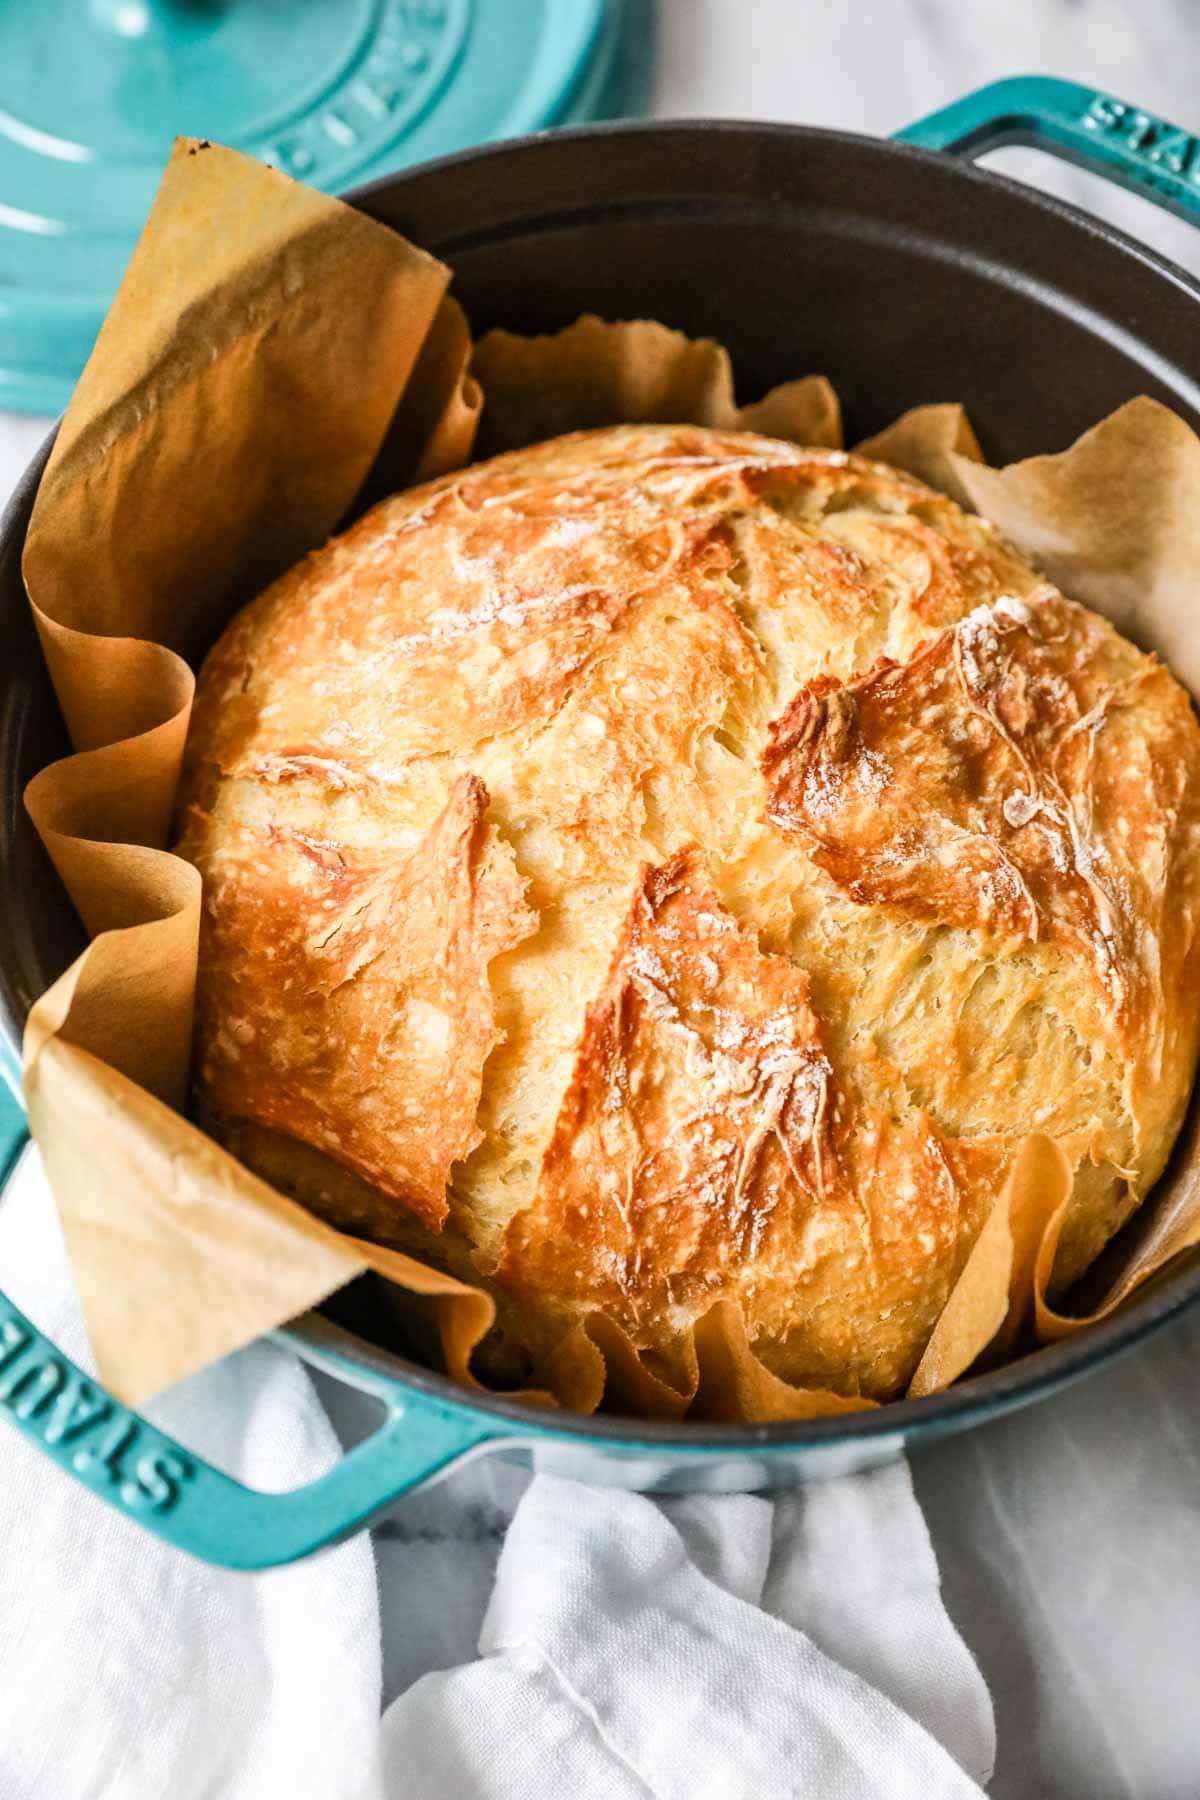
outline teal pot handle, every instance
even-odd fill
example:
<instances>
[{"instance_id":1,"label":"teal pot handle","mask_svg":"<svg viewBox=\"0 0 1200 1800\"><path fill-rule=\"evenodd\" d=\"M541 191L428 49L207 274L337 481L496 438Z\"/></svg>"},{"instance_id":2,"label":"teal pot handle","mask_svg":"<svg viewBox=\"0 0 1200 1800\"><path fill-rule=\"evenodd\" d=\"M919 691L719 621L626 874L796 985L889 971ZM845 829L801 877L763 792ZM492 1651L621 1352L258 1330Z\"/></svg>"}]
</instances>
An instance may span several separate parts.
<instances>
[{"instance_id":1,"label":"teal pot handle","mask_svg":"<svg viewBox=\"0 0 1200 1800\"><path fill-rule=\"evenodd\" d=\"M1195 223L1200 223L1200 138L1128 102L1073 82L1045 76L1013 77L982 87L897 133L897 141L971 157L1011 144L1037 148L1106 178Z\"/></svg>"},{"instance_id":2,"label":"teal pot handle","mask_svg":"<svg viewBox=\"0 0 1200 1800\"><path fill-rule=\"evenodd\" d=\"M13 1047L0 1032L0 1193L28 1137L22 1098L20 1065Z\"/></svg>"},{"instance_id":3,"label":"teal pot handle","mask_svg":"<svg viewBox=\"0 0 1200 1800\"><path fill-rule=\"evenodd\" d=\"M355 1370L355 1384L381 1401L387 1413L379 1428L318 1480L290 1492L270 1493L250 1489L197 1456L117 1401L48 1340L7 1297L0 1292L0 1411L66 1472L167 1542L204 1560L231 1568L256 1569L293 1561L353 1533L400 1496L496 1436L496 1426L466 1406L458 1407ZM0 1082L0 1185L28 1141L23 1113ZM10 1077L13 1062L6 1044L0 1051ZM339 1358L330 1358L330 1373L343 1374Z\"/></svg>"}]
</instances>

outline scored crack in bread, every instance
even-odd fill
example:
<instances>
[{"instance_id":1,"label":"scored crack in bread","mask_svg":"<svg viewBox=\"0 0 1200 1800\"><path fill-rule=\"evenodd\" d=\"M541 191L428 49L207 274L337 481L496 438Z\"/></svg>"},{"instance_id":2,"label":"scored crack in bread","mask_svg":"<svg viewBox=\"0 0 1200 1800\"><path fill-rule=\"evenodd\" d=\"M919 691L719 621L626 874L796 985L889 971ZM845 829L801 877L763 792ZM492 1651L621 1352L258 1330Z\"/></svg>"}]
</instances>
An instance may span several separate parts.
<instances>
[{"instance_id":1,"label":"scored crack in bread","mask_svg":"<svg viewBox=\"0 0 1200 1800\"><path fill-rule=\"evenodd\" d=\"M1086 1266L1160 1173L1186 1106L1197 1054L1200 734L1187 697L1164 668L1051 587L984 522L894 468L746 434L689 427L623 426L541 443L393 498L298 566L236 618L203 667L189 741L179 847L204 874L196 1072L202 1118L244 1161L342 1227L375 1235L492 1289L501 1307L492 1374L544 1370L571 1325L599 1310L623 1327L657 1372L681 1379L687 1331L718 1299L735 1300L765 1367L795 1383L885 1399L904 1388L1025 1135L1049 1132L1077 1169L1055 1271L1059 1288Z\"/></svg>"}]
</instances>

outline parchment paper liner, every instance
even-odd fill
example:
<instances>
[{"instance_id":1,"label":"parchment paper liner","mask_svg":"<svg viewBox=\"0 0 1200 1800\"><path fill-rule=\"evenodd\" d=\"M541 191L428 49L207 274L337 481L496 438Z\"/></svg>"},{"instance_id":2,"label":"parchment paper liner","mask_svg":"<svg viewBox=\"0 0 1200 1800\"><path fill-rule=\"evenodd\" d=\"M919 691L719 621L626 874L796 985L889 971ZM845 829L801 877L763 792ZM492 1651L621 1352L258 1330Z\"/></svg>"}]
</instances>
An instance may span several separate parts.
<instances>
[{"instance_id":1,"label":"parchment paper liner","mask_svg":"<svg viewBox=\"0 0 1200 1800\"><path fill-rule=\"evenodd\" d=\"M48 1167L101 1379L133 1404L320 1301L368 1267L433 1304L448 1372L471 1384L470 1355L495 1316L490 1297L403 1254L339 1234L249 1172L184 1118L201 888L197 872L165 850L193 690L190 665L238 606L330 532L350 507L468 461L478 430L481 455L585 425L649 419L738 426L835 448L842 442L836 394L821 376L791 382L738 409L727 352L654 323L605 324L591 317L551 339L493 333L474 347L444 266L356 212L228 151L184 141L175 148L153 213L60 432L29 526L24 571L42 644L77 754L40 773L27 788L27 807L94 941L32 1009L24 1049L30 1123ZM1191 621L1191 585L1200 575L1200 442L1156 403L1140 399L1115 413L1064 455L988 470L961 407L919 407L863 447L985 511L1068 592L1102 610L1198 688L1200 643ZM1044 1297L1072 1174L1055 1144L1035 1136L1022 1148L926 1349L910 1391L936 1392L981 1358L1079 1328ZM598 1315L564 1339L527 1398L589 1410L600 1404L641 1415L760 1421L848 1411L871 1402L787 1385L756 1359L737 1307L714 1305L684 1349L685 1390L666 1385L611 1319ZM1200 1238L1200 1160L1194 1118L1134 1250L1095 1317Z\"/></svg>"}]
</instances>

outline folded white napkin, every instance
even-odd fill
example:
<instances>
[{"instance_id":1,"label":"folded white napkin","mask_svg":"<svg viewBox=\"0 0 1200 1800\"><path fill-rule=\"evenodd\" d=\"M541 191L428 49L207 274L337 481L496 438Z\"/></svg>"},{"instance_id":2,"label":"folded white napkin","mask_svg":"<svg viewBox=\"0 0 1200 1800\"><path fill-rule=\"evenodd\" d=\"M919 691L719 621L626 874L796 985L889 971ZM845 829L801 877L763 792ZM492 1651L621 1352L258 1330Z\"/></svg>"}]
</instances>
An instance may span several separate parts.
<instances>
[{"instance_id":1,"label":"folded white napkin","mask_svg":"<svg viewBox=\"0 0 1200 1800\"><path fill-rule=\"evenodd\" d=\"M0 1501L0 1795L13 1800L275 1800L563 1800L732 1800L804 1794L830 1800L929 1800L978 1794L992 1767L994 1730L988 1690L944 1609L929 1537L903 1464L774 1498L727 1496L655 1501L480 1462L403 1505L377 1537L386 1613L381 1623L375 1554L366 1534L293 1567L251 1576L207 1568L168 1548L96 1500L0 1422L5 1471ZM157 1423L249 1484L280 1489L313 1479L340 1451L306 1370L283 1350L262 1343L177 1388L150 1409ZM34 1157L26 1158L0 1205L0 1270L11 1297L73 1356L87 1358L53 1210Z\"/></svg>"}]
</instances>

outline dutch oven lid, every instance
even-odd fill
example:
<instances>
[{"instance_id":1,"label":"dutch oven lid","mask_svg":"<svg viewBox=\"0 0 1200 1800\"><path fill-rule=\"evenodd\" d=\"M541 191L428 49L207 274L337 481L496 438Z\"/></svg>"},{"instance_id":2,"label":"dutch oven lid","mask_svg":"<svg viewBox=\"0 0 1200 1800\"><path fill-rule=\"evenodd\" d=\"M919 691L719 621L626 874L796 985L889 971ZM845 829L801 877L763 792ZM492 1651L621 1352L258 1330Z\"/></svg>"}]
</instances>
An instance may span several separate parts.
<instances>
[{"instance_id":1,"label":"dutch oven lid","mask_svg":"<svg viewBox=\"0 0 1200 1800\"><path fill-rule=\"evenodd\" d=\"M651 0L303 0L40 0L37 6L0 7L0 407L55 414L65 406L145 219L174 135L180 132L237 146L328 192L340 192L390 171L483 141L640 111L648 98L654 27Z\"/></svg>"}]
</instances>

